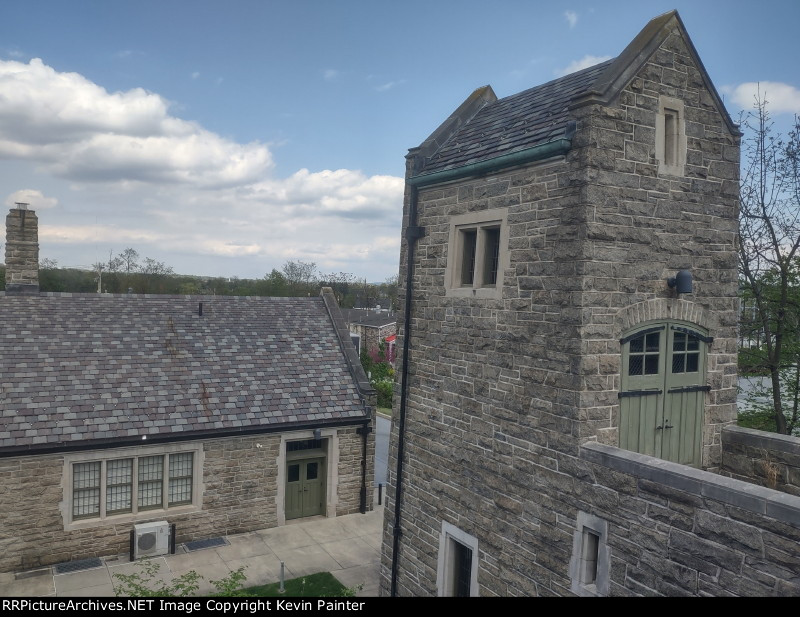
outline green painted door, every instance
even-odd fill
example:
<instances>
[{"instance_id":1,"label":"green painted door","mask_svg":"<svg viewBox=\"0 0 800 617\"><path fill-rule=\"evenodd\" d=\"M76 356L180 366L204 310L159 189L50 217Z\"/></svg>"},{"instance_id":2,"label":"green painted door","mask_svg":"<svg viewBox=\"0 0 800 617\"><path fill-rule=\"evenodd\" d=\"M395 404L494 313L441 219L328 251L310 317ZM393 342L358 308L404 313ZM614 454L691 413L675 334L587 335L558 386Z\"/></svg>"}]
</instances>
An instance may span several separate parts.
<instances>
[{"instance_id":1,"label":"green painted door","mask_svg":"<svg viewBox=\"0 0 800 617\"><path fill-rule=\"evenodd\" d=\"M697 466L701 465L703 412L705 392L710 388L704 385L706 344L711 340L694 327L669 322L647 326L637 330L622 339L623 347L622 388L620 392L620 447L626 449L684 464Z\"/></svg>"},{"instance_id":2,"label":"green painted door","mask_svg":"<svg viewBox=\"0 0 800 617\"><path fill-rule=\"evenodd\" d=\"M285 515L287 520L291 519L324 514L325 489L323 468L324 459L319 457L314 459L292 460L287 462L287 467L285 497Z\"/></svg>"}]
</instances>

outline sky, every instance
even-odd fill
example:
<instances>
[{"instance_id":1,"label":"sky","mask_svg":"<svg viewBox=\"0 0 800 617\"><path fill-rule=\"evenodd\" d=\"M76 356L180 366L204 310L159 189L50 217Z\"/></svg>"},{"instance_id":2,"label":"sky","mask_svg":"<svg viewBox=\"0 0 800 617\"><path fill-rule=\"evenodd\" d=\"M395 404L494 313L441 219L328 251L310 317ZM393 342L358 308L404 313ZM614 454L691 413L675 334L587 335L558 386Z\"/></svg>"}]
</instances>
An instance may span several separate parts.
<instances>
[{"instance_id":1,"label":"sky","mask_svg":"<svg viewBox=\"0 0 800 617\"><path fill-rule=\"evenodd\" d=\"M652 17L677 9L708 72L734 119L751 106L757 86L766 94L778 129L786 130L800 106L797 30L800 19L798 0L595 0L591 1L477 0L135 0L4 0L0 5L0 198L8 208L18 201L29 202L40 219L40 258L55 259L61 267L90 267L130 247L185 274L258 279L292 259L315 263L321 273L345 272L374 283L398 274L405 154L432 133L475 88L489 84L500 98L618 55Z\"/></svg>"}]
</instances>

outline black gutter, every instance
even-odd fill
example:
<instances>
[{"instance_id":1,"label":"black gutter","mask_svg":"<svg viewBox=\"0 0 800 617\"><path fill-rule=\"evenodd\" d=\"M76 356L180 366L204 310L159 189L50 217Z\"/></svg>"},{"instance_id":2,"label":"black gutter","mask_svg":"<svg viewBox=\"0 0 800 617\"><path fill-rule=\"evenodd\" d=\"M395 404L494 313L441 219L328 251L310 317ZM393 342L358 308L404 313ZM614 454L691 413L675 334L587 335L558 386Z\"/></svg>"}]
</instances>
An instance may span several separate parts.
<instances>
[{"instance_id":1,"label":"black gutter","mask_svg":"<svg viewBox=\"0 0 800 617\"><path fill-rule=\"evenodd\" d=\"M362 459L361 463L362 467L362 474L360 494L360 513L365 514L367 511L367 464L368 439L368 435L372 432L371 421L366 421L362 426L357 429L357 433L363 436L362 446Z\"/></svg>"},{"instance_id":2,"label":"black gutter","mask_svg":"<svg viewBox=\"0 0 800 617\"><path fill-rule=\"evenodd\" d=\"M401 519L401 511L406 412L408 391L408 361L411 333L411 312L413 287L412 283L414 256L416 241L424 235L424 229L417 226L417 209L418 191L416 186L409 184L409 221L406 233L407 247L407 257L403 343L403 357L400 408L398 422L398 439L397 462L395 485L395 518L393 528L393 544L391 578L391 597L397 597L397 572L399 545L402 534L400 525Z\"/></svg>"},{"instance_id":3,"label":"black gutter","mask_svg":"<svg viewBox=\"0 0 800 617\"><path fill-rule=\"evenodd\" d=\"M79 451L116 449L116 448L188 441L238 436L250 436L320 428L354 426L372 422L370 417L359 416L334 420L322 420L290 424L286 423L267 426L215 429L175 434L127 436L123 437L74 443L61 442L54 444L39 444L0 449L0 458Z\"/></svg>"}]
</instances>

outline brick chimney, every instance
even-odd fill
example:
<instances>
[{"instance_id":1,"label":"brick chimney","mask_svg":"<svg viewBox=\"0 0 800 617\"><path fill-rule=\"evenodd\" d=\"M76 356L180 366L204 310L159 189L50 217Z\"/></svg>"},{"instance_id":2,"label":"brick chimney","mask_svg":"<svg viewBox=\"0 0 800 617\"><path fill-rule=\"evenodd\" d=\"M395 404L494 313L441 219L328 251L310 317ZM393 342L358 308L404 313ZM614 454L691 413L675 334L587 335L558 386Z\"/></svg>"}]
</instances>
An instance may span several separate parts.
<instances>
[{"instance_id":1,"label":"brick chimney","mask_svg":"<svg viewBox=\"0 0 800 617\"><path fill-rule=\"evenodd\" d=\"M11 209L6 219L6 244L5 255L6 277L6 294L35 294L39 293L38 270L39 249L38 240L38 219L34 211L27 209L28 204L17 203L15 208Z\"/></svg>"}]
</instances>

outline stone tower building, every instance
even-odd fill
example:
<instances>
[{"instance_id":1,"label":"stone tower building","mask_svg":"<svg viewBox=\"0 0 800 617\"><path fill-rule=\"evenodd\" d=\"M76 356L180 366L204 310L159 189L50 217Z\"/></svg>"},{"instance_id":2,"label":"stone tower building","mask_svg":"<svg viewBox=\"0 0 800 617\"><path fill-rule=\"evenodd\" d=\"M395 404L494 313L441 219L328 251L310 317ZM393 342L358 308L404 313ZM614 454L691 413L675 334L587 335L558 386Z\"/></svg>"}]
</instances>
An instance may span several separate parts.
<instances>
[{"instance_id":1,"label":"stone tower building","mask_svg":"<svg viewBox=\"0 0 800 617\"><path fill-rule=\"evenodd\" d=\"M381 592L393 595L613 595L769 593L798 592L796 556L791 577L748 561L769 562L765 545L788 546L800 539L800 499L765 489L757 505L746 500L756 487L722 476L725 432L736 419L737 287L736 248L740 132L726 111L676 11L653 19L617 58L500 100L488 85L475 91L427 140L408 154L400 274L404 299L398 319L398 380L391 440ZM747 511L752 529L741 530L731 508ZM768 517L770 499L785 504L789 497L790 509ZM741 538L755 533L757 548Z\"/></svg>"}]
</instances>

